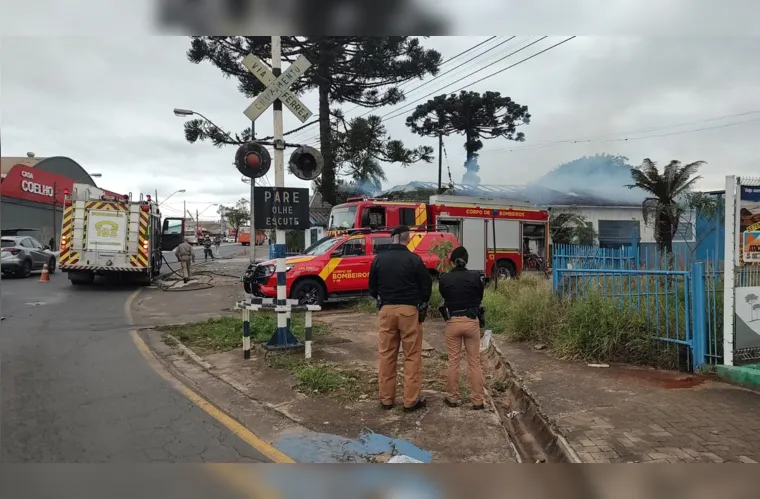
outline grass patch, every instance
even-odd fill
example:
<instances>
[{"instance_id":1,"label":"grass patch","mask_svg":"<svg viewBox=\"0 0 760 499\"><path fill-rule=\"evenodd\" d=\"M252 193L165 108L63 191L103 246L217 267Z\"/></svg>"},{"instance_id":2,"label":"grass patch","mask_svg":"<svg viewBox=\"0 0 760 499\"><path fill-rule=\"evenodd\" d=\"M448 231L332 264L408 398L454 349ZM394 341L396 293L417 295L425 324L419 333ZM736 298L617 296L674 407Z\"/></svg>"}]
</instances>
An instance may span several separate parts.
<instances>
[{"instance_id":1,"label":"grass patch","mask_svg":"<svg viewBox=\"0 0 760 499\"><path fill-rule=\"evenodd\" d=\"M164 332L169 333L190 348L205 352L220 352L227 351L242 347L243 321L239 316L219 316L203 321L182 325L162 326L155 329ZM250 326L251 341L255 343L267 342L275 331L277 324L276 314L252 314L249 322ZM303 340L304 324L303 315L294 314L291 320L291 326L295 335ZM327 326L313 321L312 326L312 335L317 336L325 334ZM165 336L164 340L168 345L172 340Z\"/></svg>"},{"instance_id":2,"label":"grass patch","mask_svg":"<svg viewBox=\"0 0 760 499\"><path fill-rule=\"evenodd\" d=\"M500 282L495 290L492 282L486 288L483 303L486 309L486 327L495 333L507 336L511 341L539 343L548 346L557 356L591 362L620 362L666 368L677 368L685 363L684 347L655 339L659 336L673 338L685 331L686 306L683 289L677 290L671 281L661 278L639 283L624 281L619 277L613 282L595 282L580 291L580 284L573 283L575 292L554 294L550 280L540 276L525 274L520 279ZM440 317L438 310L442 300L435 285L428 314L432 318ZM367 301L356 306L359 310L376 313L374 302ZM720 336L718 321L708 317L708 321L714 322L716 331ZM665 300L664 292L670 293Z\"/></svg>"},{"instance_id":3,"label":"grass patch","mask_svg":"<svg viewBox=\"0 0 760 499\"><path fill-rule=\"evenodd\" d=\"M287 353L271 353L266 356L266 363L270 368L285 370L293 374L298 383L297 388L301 391L308 394L336 394L352 398L362 393L366 393L372 389L372 380L364 373L352 371L346 371L339 369L329 362L317 361L308 361Z\"/></svg>"}]
</instances>

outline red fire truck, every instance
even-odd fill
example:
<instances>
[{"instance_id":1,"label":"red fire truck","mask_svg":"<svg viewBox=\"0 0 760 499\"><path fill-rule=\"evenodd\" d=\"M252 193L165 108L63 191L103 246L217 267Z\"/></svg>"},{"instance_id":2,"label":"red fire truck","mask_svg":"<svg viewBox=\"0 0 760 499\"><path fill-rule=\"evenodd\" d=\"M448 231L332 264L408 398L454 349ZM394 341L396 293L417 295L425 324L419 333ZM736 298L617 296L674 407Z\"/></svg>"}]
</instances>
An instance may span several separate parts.
<instances>
[{"instance_id":1,"label":"red fire truck","mask_svg":"<svg viewBox=\"0 0 760 499\"><path fill-rule=\"evenodd\" d=\"M332 234L351 228L380 228L407 225L418 228L445 226L469 252L468 269L484 271L488 278L495 274L503 278L517 277L523 270L548 271L547 259L549 243L549 212L522 201L502 199L444 195L430 196L429 203L394 201L377 198L350 198L347 203L335 206L331 211L328 226Z\"/></svg>"}]
</instances>

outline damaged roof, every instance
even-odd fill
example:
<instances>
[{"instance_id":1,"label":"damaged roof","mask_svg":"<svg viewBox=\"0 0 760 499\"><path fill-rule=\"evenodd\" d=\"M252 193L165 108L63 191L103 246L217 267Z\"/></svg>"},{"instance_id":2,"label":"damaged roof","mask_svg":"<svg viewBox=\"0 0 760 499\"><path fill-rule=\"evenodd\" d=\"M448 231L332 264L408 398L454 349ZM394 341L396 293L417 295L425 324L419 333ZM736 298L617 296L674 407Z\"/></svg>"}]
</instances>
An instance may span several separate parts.
<instances>
[{"instance_id":1,"label":"damaged roof","mask_svg":"<svg viewBox=\"0 0 760 499\"><path fill-rule=\"evenodd\" d=\"M462 195L478 197L487 197L517 199L525 200L533 204L543 206L640 206L645 196L629 191L612 193L608 196L601 196L597 193L589 191L576 189L567 192L563 192L533 184L520 186L508 185L477 185L455 184L453 189L446 190L446 194ZM437 182L420 182L416 181L389 189L382 194L397 192L407 192L422 189L437 189Z\"/></svg>"}]
</instances>

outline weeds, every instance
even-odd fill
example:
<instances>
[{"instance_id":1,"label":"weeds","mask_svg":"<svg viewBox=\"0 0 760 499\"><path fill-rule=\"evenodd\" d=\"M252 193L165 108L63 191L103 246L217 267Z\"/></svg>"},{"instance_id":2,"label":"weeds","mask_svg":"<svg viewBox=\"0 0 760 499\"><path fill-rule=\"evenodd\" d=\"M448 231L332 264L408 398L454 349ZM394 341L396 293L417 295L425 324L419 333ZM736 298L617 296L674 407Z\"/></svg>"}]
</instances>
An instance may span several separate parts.
<instances>
[{"instance_id":1,"label":"weeds","mask_svg":"<svg viewBox=\"0 0 760 499\"><path fill-rule=\"evenodd\" d=\"M293 374L298 383L297 388L306 393L327 394L337 392L342 392L349 396L353 395L359 392L365 392L370 382L362 373L340 370L328 362L310 361L284 353L273 353L266 356L266 363L270 368L285 370Z\"/></svg>"},{"instance_id":2,"label":"weeds","mask_svg":"<svg viewBox=\"0 0 760 499\"><path fill-rule=\"evenodd\" d=\"M189 347L204 352L220 352L227 351L242 347L243 321L239 316L219 316L204 321L182 325L162 326L156 329L170 334ZM249 324L252 343L260 343L267 342L274 332L277 326L276 316L272 314L251 314ZM297 337L303 340L303 317L294 314L291 323L292 330ZM323 334L326 326L315 322L312 327L312 334L316 336ZM165 336L164 340L168 345L172 340Z\"/></svg>"}]
</instances>

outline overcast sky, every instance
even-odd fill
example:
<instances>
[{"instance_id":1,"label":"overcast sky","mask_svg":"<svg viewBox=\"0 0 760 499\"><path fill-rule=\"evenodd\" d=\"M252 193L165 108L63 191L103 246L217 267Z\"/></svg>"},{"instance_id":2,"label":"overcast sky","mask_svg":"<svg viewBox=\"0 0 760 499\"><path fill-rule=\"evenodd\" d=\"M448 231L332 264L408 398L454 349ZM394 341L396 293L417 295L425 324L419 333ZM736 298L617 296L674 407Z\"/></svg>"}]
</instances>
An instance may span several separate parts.
<instances>
[{"instance_id":1,"label":"overcast sky","mask_svg":"<svg viewBox=\"0 0 760 499\"><path fill-rule=\"evenodd\" d=\"M467 89L477 91L496 90L529 107L533 122L524 128L526 142L515 143L500 139L486 141L480 159L482 184L525 184L564 162L595 153L624 154L636 165L646 156L663 163L675 158L685 162L704 160L702 189L721 189L726 174L760 176L760 37L714 38L663 38L579 37ZM227 80L211 64L192 65L184 55L190 43L187 37L114 37L4 38L1 47L1 107L3 156L24 156L29 150L42 157L57 155L72 157L91 173L103 173L99 184L112 190L151 193L157 188L160 198L182 188L188 193L175 195L167 206L180 214L183 199L193 211L215 203L231 204L249 191L232 165L235 147L218 149L207 143L188 144L183 137L183 119L173 116L175 106L197 110L232 132L248 126L243 111L250 101L237 92L235 80ZM435 95L450 92L565 39L552 36L513 56L482 69L486 65L539 37L516 37L480 57L475 55L507 39L504 35L441 68L442 77L412 92L420 81L402 87L408 91L407 105L431 92ZM387 165L388 187L414 180L437 181L437 161L405 168ZM423 44L441 51L445 60L489 37L445 37L426 39ZM444 140L453 181L460 182L464 171L463 137L453 136ZM408 145L436 144L436 140L413 137L403 122L411 110L385 123L393 138L403 139ZM272 112L268 111L256 122L257 136L272 134ZM291 137L292 141L316 142L316 126ZM285 131L301 124L285 110ZM316 95L306 95L301 99L317 113ZM287 174L287 186L308 186ZM373 113L392 116L390 106ZM361 108L346 113L350 117L366 112ZM469 58L469 64L446 73ZM267 179L273 183L273 169Z\"/></svg>"}]
</instances>

